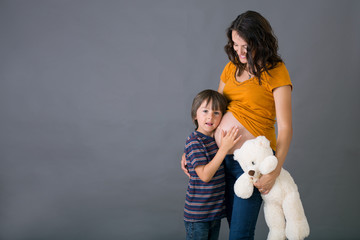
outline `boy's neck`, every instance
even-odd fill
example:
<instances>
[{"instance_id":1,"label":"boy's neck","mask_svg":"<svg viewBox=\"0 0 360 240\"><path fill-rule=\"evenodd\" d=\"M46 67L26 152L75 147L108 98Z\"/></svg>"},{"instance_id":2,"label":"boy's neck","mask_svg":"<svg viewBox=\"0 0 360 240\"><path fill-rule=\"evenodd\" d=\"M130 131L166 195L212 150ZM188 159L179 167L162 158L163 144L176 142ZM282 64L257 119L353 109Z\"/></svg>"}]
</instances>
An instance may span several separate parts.
<instances>
[{"instance_id":1,"label":"boy's neck","mask_svg":"<svg viewBox=\"0 0 360 240\"><path fill-rule=\"evenodd\" d=\"M205 132L198 129L196 129L196 131L201 133L207 136L215 138L214 137L215 130L211 132Z\"/></svg>"}]
</instances>

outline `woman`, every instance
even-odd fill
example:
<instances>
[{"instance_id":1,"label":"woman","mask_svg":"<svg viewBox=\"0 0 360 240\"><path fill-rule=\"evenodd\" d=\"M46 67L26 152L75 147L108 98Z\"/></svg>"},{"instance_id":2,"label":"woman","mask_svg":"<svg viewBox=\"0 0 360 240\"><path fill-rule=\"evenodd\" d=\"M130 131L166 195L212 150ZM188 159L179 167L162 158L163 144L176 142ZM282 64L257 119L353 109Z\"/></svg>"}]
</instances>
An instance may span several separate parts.
<instances>
[{"instance_id":1,"label":"woman","mask_svg":"<svg viewBox=\"0 0 360 240\"><path fill-rule=\"evenodd\" d=\"M221 75L218 89L229 101L228 109L215 133L216 144L221 145L220 138L221 130L229 131L234 126L238 127L242 139L228 153L224 161L226 173L226 183L227 187L226 198L227 216L230 228L230 234L229 239L254 239L255 226L262 201L260 193L265 195L271 190L285 160L291 142L292 134L291 94L292 86L288 72L282 60L278 54L278 47L277 40L268 21L258 13L253 11L247 11L236 18L227 30L228 42L225 49L230 61L225 67ZM233 151L241 147L244 141L262 135L270 140L272 148L276 153L279 163L276 169L267 175L263 175L255 185L257 188L250 199L242 199L234 195L233 187L236 180L243 172L237 161L233 161ZM277 140L275 132L275 117L277 121ZM184 161L182 159L182 168L186 172Z\"/></svg>"}]
</instances>

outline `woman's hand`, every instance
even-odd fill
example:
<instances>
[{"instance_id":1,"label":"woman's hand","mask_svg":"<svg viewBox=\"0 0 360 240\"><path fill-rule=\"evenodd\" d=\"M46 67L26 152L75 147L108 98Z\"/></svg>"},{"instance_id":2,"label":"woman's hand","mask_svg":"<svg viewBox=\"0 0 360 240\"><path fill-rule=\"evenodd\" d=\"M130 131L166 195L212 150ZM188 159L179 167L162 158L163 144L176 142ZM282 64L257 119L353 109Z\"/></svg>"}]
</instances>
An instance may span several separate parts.
<instances>
[{"instance_id":1,"label":"woman's hand","mask_svg":"<svg viewBox=\"0 0 360 240\"><path fill-rule=\"evenodd\" d=\"M272 188L275 183L276 179L277 178L279 174L277 170L274 170L274 171L268 174L264 175L263 174L255 184L254 182L254 186L258 188L260 193L263 194L268 194Z\"/></svg>"},{"instance_id":2,"label":"woman's hand","mask_svg":"<svg viewBox=\"0 0 360 240\"><path fill-rule=\"evenodd\" d=\"M190 175L188 170L186 166L187 166L186 163L185 153L182 154L181 163L181 167L185 174L190 178Z\"/></svg>"}]
</instances>

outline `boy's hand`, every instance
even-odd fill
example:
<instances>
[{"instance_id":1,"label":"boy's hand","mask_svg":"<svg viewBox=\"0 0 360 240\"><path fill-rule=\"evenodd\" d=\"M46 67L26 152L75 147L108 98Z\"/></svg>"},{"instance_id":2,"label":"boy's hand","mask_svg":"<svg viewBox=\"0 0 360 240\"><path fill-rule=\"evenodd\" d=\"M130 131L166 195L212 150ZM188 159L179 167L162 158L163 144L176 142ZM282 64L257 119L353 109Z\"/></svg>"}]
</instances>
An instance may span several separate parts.
<instances>
[{"instance_id":1,"label":"boy's hand","mask_svg":"<svg viewBox=\"0 0 360 240\"><path fill-rule=\"evenodd\" d=\"M241 135L237 136L238 134L238 128L236 127L232 127L229 132L225 132L224 130L221 130L221 144L220 148L225 149L223 150L228 151L233 147L234 147L236 143L238 143L241 138Z\"/></svg>"}]
</instances>

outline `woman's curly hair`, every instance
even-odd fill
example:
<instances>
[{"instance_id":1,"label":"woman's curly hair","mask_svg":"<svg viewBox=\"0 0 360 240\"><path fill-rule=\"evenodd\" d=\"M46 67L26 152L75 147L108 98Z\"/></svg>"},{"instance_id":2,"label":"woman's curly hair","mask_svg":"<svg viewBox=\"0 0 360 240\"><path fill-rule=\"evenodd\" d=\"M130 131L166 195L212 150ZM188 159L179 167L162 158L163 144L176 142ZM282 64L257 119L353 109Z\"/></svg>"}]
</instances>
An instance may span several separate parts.
<instances>
[{"instance_id":1,"label":"woman's curly hair","mask_svg":"<svg viewBox=\"0 0 360 240\"><path fill-rule=\"evenodd\" d=\"M261 85L261 81L260 77L262 72L275 68L277 64L283 61L278 53L278 44L277 39L273 32L271 25L262 15L254 11L247 11L236 18L231 24L226 33L228 38L228 42L224 48L231 62L233 62L237 69L238 77L242 74L245 69L246 65L240 62L239 57L233 47L234 43L232 39L232 31L236 31L241 38L247 43L247 60L250 73L251 71L258 79Z\"/></svg>"}]
</instances>

